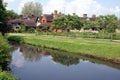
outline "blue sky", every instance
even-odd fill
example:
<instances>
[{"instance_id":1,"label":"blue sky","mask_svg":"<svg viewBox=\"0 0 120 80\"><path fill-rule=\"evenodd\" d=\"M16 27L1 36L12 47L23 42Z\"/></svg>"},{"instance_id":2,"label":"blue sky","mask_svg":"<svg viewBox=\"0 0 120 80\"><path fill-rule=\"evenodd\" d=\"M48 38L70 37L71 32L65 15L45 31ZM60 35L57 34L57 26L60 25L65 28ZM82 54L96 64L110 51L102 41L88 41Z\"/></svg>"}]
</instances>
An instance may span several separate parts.
<instances>
[{"instance_id":1,"label":"blue sky","mask_svg":"<svg viewBox=\"0 0 120 80\"><path fill-rule=\"evenodd\" d=\"M120 17L120 6L119 2L120 2L119 0L3 0L8 3L8 5L7 9L13 10L19 14L21 13L21 10L24 5L25 2L31 1L38 2L42 4L44 12L43 10L44 15L46 13L51 13L55 10L59 10L57 11L67 14L77 13L76 14L81 16L83 13L87 13L90 17L93 14L99 15L114 14Z\"/></svg>"}]
</instances>

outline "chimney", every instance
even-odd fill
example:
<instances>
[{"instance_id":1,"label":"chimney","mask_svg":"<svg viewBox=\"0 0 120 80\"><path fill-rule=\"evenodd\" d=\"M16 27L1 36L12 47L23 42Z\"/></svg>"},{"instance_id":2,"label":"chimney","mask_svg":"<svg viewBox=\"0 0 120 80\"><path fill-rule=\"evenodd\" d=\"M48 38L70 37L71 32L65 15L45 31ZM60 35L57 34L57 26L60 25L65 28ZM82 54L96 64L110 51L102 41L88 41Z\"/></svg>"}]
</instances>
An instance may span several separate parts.
<instances>
[{"instance_id":1,"label":"chimney","mask_svg":"<svg viewBox=\"0 0 120 80\"><path fill-rule=\"evenodd\" d=\"M75 14L77 13L73 13L73 16L77 15Z\"/></svg>"},{"instance_id":2,"label":"chimney","mask_svg":"<svg viewBox=\"0 0 120 80\"><path fill-rule=\"evenodd\" d=\"M23 19L23 15L21 15L20 14L19 19Z\"/></svg>"},{"instance_id":3,"label":"chimney","mask_svg":"<svg viewBox=\"0 0 120 80\"><path fill-rule=\"evenodd\" d=\"M83 18L87 18L87 14L83 14Z\"/></svg>"},{"instance_id":4,"label":"chimney","mask_svg":"<svg viewBox=\"0 0 120 80\"><path fill-rule=\"evenodd\" d=\"M54 18L57 17L58 17L58 11L56 10L54 10Z\"/></svg>"},{"instance_id":5,"label":"chimney","mask_svg":"<svg viewBox=\"0 0 120 80\"><path fill-rule=\"evenodd\" d=\"M54 10L54 15L58 15L58 11L56 10Z\"/></svg>"},{"instance_id":6,"label":"chimney","mask_svg":"<svg viewBox=\"0 0 120 80\"><path fill-rule=\"evenodd\" d=\"M94 14L93 13L92 18L96 18L96 15Z\"/></svg>"}]
</instances>

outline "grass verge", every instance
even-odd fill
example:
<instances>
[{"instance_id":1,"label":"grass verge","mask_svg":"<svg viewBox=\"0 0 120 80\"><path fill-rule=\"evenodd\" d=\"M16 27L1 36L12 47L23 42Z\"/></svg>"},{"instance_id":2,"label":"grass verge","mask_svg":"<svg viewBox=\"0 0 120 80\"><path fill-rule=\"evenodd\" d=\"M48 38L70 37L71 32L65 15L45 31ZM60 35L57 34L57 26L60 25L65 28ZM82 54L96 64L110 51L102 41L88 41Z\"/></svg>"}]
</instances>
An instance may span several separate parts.
<instances>
[{"instance_id":1,"label":"grass verge","mask_svg":"<svg viewBox=\"0 0 120 80\"><path fill-rule=\"evenodd\" d=\"M90 40L79 38L74 38L62 36L58 36L46 35L37 35L37 36L34 34L10 34L10 36L22 36L22 39L23 37L25 43L37 46L41 46L45 47L45 46L47 47L54 48L67 51L70 52L71 52L79 54L87 54L88 56L92 55L92 57L97 56L99 59L99 57L103 57L105 59L115 60L116 62L120 61L120 42L115 42L108 40L100 40L88 39Z\"/></svg>"}]
</instances>

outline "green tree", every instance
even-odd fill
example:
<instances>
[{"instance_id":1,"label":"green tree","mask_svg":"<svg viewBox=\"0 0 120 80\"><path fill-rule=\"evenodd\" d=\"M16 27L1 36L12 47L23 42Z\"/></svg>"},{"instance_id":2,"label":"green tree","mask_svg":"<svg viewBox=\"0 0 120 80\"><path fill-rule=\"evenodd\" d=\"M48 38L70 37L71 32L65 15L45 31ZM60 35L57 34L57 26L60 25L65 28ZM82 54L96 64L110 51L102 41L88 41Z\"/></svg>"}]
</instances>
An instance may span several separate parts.
<instances>
[{"instance_id":1,"label":"green tree","mask_svg":"<svg viewBox=\"0 0 120 80\"><path fill-rule=\"evenodd\" d=\"M108 15L104 16L99 16L97 19L100 29L101 28L105 31L111 33L115 32L115 30L117 27L117 17L114 15Z\"/></svg>"},{"instance_id":2,"label":"green tree","mask_svg":"<svg viewBox=\"0 0 120 80\"><path fill-rule=\"evenodd\" d=\"M12 10L6 10L6 13L7 19L15 19L19 17L19 15Z\"/></svg>"},{"instance_id":3,"label":"green tree","mask_svg":"<svg viewBox=\"0 0 120 80\"><path fill-rule=\"evenodd\" d=\"M3 36L4 36L6 31L6 11L5 7L3 3L3 0L0 0L0 33L1 31Z\"/></svg>"},{"instance_id":4,"label":"green tree","mask_svg":"<svg viewBox=\"0 0 120 80\"><path fill-rule=\"evenodd\" d=\"M78 16L64 15L65 16L61 16L59 17L54 19L52 23L52 28L55 29L62 29L66 30L75 29L81 29L82 24L83 26L82 22L81 22L79 17Z\"/></svg>"},{"instance_id":5,"label":"green tree","mask_svg":"<svg viewBox=\"0 0 120 80\"><path fill-rule=\"evenodd\" d=\"M25 15L32 14L36 16L40 16L42 14L43 8L42 10L42 5L40 3L36 2L35 3L33 2L26 2L24 5L23 9L22 7L22 14Z\"/></svg>"},{"instance_id":6,"label":"green tree","mask_svg":"<svg viewBox=\"0 0 120 80\"><path fill-rule=\"evenodd\" d=\"M86 29L90 29L91 27L90 21L87 20L83 20L83 28Z\"/></svg>"},{"instance_id":7,"label":"green tree","mask_svg":"<svg viewBox=\"0 0 120 80\"><path fill-rule=\"evenodd\" d=\"M107 23L106 28L107 32L111 33L115 32L115 30L117 27L117 17L114 15L108 15L106 17L106 21Z\"/></svg>"}]
</instances>

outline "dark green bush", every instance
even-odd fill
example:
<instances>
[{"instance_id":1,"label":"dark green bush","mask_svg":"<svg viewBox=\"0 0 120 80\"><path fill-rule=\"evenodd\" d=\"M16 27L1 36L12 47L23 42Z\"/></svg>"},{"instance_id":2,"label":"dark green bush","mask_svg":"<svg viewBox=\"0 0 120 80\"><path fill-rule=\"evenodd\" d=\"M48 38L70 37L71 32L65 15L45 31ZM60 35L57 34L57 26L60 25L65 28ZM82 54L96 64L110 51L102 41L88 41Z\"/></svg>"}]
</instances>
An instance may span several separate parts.
<instances>
[{"instance_id":1,"label":"dark green bush","mask_svg":"<svg viewBox=\"0 0 120 80\"><path fill-rule=\"evenodd\" d=\"M9 36L8 39L8 41L11 41L19 43L23 43L24 41L24 39L22 37L18 36Z\"/></svg>"},{"instance_id":2,"label":"dark green bush","mask_svg":"<svg viewBox=\"0 0 120 80\"><path fill-rule=\"evenodd\" d=\"M29 33L35 33L35 29L33 28L31 28L26 31Z\"/></svg>"}]
</instances>

